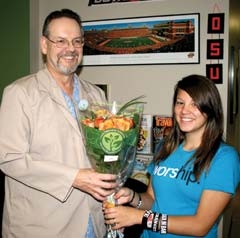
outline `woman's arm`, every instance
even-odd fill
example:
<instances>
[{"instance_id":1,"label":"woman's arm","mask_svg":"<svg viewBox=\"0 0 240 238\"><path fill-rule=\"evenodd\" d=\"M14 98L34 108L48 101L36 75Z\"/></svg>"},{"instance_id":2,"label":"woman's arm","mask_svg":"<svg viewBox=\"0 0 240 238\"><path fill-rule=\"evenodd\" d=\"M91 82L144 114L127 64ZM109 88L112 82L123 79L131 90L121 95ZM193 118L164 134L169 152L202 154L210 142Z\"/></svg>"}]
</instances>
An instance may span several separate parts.
<instances>
[{"instance_id":1,"label":"woman's arm","mask_svg":"<svg viewBox=\"0 0 240 238\"><path fill-rule=\"evenodd\" d=\"M113 208L109 208L108 209L107 204L103 204L103 207L105 219L106 224L117 224L117 227L125 227L130 226L136 224L141 224L142 222L142 218L145 211L146 210L151 208L154 198L153 190L151 184L151 180L145 193L139 193L135 192L131 189L126 187L122 188L116 193L114 198L117 200L118 206ZM123 204L128 204L131 206L119 206ZM127 220L126 217L126 213L127 215Z\"/></svg>"},{"instance_id":2,"label":"woman's arm","mask_svg":"<svg viewBox=\"0 0 240 238\"><path fill-rule=\"evenodd\" d=\"M231 198L230 194L218 191L209 190L205 190L202 195L199 206L195 215L189 216L168 216L168 220L167 229L168 233L176 234L180 235L199 236L203 236L207 234L211 228L223 211L226 206L229 202ZM142 218L145 212L146 207L146 203L144 206L144 201L149 201L146 199L151 193L151 186L145 194L141 194L143 198L143 206L140 210L132 207L123 206L119 206L112 208L104 210L105 218L107 224L116 224L113 229L117 229L137 224L142 224ZM128 198L131 197L129 192ZM160 230L160 224L159 227Z\"/></svg>"},{"instance_id":3,"label":"woman's arm","mask_svg":"<svg viewBox=\"0 0 240 238\"><path fill-rule=\"evenodd\" d=\"M168 232L170 233L182 235L203 236L207 234L211 228L223 211L231 199L231 195L227 193L218 191L209 190L205 190L202 195L196 214L192 216L168 216Z\"/></svg>"},{"instance_id":4,"label":"woman's arm","mask_svg":"<svg viewBox=\"0 0 240 238\"><path fill-rule=\"evenodd\" d=\"M133 207L140 209L150 209L152 205L154 199L154 195L153 190L151 184L151 180L150 178L150 182L147 188L146 192L142 193L138 193L131 189L126 187L122 188L116 193L114 198L117 200L118 205L124 204L128 204Z\"/></svg>"}]
</instances>

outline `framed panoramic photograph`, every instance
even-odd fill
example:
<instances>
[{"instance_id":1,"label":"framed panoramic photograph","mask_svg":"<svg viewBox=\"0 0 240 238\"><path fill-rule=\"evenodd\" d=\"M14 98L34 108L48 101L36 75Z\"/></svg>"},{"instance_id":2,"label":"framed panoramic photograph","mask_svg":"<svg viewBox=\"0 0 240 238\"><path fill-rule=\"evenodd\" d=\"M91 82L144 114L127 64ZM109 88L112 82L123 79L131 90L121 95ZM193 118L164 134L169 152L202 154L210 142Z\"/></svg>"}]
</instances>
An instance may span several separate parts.
<instances>
[{"instance_id":1,"label":"framed panoramic photograph","mask_svg":"<svg viewBox=\"0 0 240 238\"><path fill-rule=\"evenodd\" d=\"M200 25L198 12L193 14L188 14L161 16L142 17L134 18L113 19L83 22L84 36L85 40L84 49L83 66L117 65L125 65L168 64L196 64L200 63L199 48L199 29Z\"/></svg>"},{"instance_id":2,"label":"framed panoramic photograph","mask_svg":"<svg viewBox=\"0 0 240 238\"><path fill-rule=\"evenodd\" d=\"M134 3L139 2L137 3L142 2L157 1L165 1L163 0L89 0L88 6L97 5L105 4L118 3Z\"/></svg>"}]
</instances>

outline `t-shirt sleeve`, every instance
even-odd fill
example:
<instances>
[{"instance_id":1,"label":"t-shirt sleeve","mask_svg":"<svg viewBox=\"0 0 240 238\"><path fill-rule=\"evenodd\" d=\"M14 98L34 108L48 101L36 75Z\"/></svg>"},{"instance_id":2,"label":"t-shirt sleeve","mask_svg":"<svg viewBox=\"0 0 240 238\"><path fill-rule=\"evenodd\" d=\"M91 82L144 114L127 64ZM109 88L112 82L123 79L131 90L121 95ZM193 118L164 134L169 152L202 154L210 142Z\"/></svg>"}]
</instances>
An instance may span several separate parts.
<instances>
[{"instance_id":1,"label":"t-shirt sleeve","mask_svg":"<svg viewBox=\"0 0 240 238\"><path fill-rule=\"evenodd\" d=\"M219 149L215 156L207 173L206 174L206 178L204 186L204 189L220 191L232 194L232 196L235 192L238 185L240 181L240 163L239 154L233 147L223 144Z\"/></svg>"}]
</instances>

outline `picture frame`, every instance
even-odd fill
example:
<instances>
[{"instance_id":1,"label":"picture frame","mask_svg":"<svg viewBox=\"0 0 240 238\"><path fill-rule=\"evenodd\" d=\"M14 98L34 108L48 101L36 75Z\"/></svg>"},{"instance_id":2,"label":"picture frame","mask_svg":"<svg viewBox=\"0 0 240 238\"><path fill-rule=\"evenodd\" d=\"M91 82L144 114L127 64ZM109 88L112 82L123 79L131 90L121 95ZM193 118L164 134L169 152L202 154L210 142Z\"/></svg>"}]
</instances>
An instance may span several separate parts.
<instances>
[{"instance_id":1,"label":"picture frame","mask_svg":"<svg viewBox=\"0 0 240 238\"><path fill-rule=\"evenodd\" d=\"M104 93L107 100L109 99L109 85L107 84L94 84L101 89L101 91L102 89Z\"/></svg>"},{"instance_id":2,"label":"picture frame","mask_svg":"<svg viewBox=\"0 0 240 238\"><path fill-rule=\"evenodd\" d=\"M191 14L170 15L127 18L90 21L83 22L84 38L83 66L95 66L118 65L143 65L166 64L200 64L200 56L199 41L200 37L199 30L200 24L199 13L193 13Z\"/></svg>"},{"instance_id":3,"label":"picture frame","mask_svg":"<svg viewBox=\"0 0 240 238\"><path fill-rule=\"evenodd\" d=\"M156 1L165 1L163 0L89 0L88 6L99 5L107 4L118 3L122 3L120 4L127 3L139 3L143 2Z\"/></svg>"}]
</instances>

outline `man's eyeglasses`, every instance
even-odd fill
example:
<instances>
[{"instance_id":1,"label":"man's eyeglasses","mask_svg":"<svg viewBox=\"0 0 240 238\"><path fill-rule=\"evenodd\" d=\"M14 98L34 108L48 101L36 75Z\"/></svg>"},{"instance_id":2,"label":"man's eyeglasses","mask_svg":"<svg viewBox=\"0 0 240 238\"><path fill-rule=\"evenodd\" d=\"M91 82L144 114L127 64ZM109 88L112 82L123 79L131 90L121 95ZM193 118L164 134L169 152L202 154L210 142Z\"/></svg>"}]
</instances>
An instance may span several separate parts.
<instances>
[{"instance_id":1,"label":"man's eyeglasses","mask_svg":"<svg viewBox=\"0 0 240 238\"><path fill-rule=\"evenodd\" d=\"M56 45L57 48L65 48L69 47L70 41L66 40L68 39L63 38L59 38L55 41L52 40L45 36L46 39L52 43ZM76 38L71 41L71 45L72 44L74 48L82 48L84 44L84 40L83 39L79 37L80 38Z\"/></svg>"}]
</instances>

